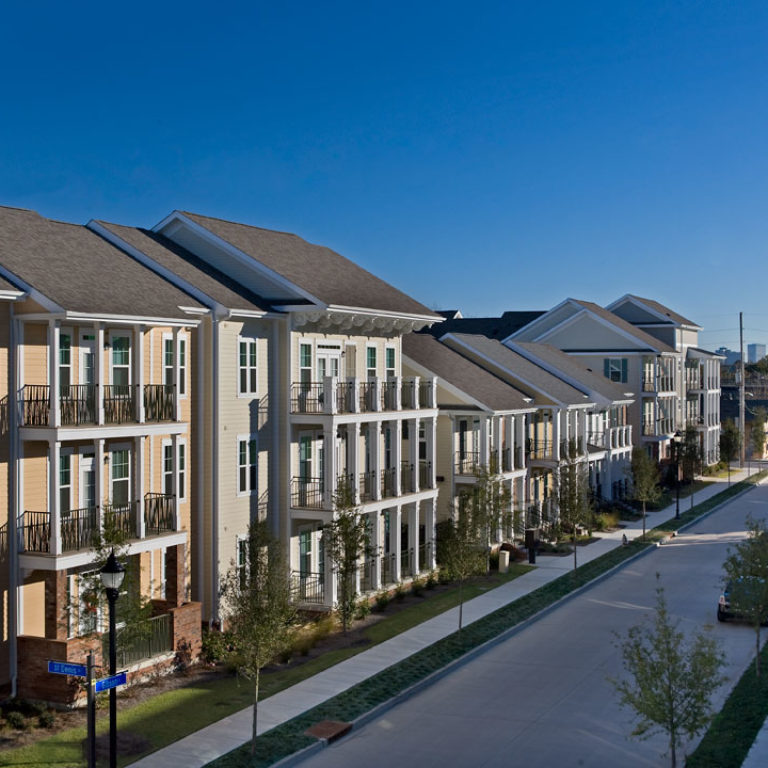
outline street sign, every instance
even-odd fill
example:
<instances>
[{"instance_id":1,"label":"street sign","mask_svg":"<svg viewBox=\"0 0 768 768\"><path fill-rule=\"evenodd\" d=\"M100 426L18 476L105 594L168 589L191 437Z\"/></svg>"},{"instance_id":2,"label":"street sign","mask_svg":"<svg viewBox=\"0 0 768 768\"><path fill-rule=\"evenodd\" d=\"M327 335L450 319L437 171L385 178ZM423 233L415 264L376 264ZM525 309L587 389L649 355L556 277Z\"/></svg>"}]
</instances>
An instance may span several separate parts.
<instances>
[{"instance_id":1,"label":"street sign","mask_svg":"<svg viewBox=\"0 0 768 768\"><path fill-rule=\"evenodd\" d=\"M87 667L83 664L79 664L48 660L48 672L50 673L67 675L72 676L87 677Z\"/></svg>"},{"instance_id":2,"label":"street sign","mask_svg":"<svg viewBox=\"0 0 768 768\"><path fill-rule=\"evenodd\" d=\"M127 680L127 675L126 671L124 671L112 676L96 681L94 686L97 693L109 690L117 687L121 685L125 685Z\"/></svg>"}]
</instances>

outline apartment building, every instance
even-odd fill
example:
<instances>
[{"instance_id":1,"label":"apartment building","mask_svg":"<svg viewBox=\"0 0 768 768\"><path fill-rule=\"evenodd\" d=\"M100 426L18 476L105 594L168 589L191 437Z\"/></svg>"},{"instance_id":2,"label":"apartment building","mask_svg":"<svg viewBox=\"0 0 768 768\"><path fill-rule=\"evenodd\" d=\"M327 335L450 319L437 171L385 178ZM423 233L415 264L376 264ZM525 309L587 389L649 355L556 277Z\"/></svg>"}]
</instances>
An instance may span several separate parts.
<instances>
[{"instance_id":1,"label":"apartment building","mask_svg":"<svg viewBox=\"0 0 768 768\"><path fill-rule=\"evenodd\" d=\"M439 411L436 438L436 476L439 493L438 519L449 519L460 508L463 497L471 493L480 469L493 472L508 487L512 517L523 520L529 496L526 445L528 434L528 420L536 411L534 399L427 333L412 333L403 338L404 371L409 375L437 379L437 404ZM509 537L513 531L498 531L499 539Z\"/></svg>"},{"instance_id":2,"label":"apartment building","mask_svg":"<svg viewBox=\"0 0 768 768\"><path fill-rule=\"evenodd\" d=\"M438 315L334 251L289 234L184 212L173 212L152 230L232 279L272 309L264 330L272 350L262 373L268 389L258 401L269 417L270 450L267 498L261 498L276 534L286 545L297 599L307 607L331 607L337 600L337 575L325 559L321 527L333 519L338 488L350 488L356 509L368 520L372 547L359 569L359 591L371 591L434 567L435 475L436 385L432 378L402 376L401 335L443 319ZM240 417L221 408L217 421L220 442L254 438ZM221 498L217 519L231 522L222 533L232 540L243 535ZM251 471L247 456L241 453L229 472ZM220 391L224 389L226 374L222 359L218 375ZM232 369L229 389L237 377Z\"/></svg>"},{"instance_id":3,"label":"apartment building","mask_svg":"<svg viewBox=\"0 0 768 768\"><path fill-rule=\"evenodd\" d=\"M4 491L0 505L2 596L2 645L0 656L0 685L21 697L40 698L67 703L74 695L66 677L47 675L46 659L83 662L87 648L101 649L97 632L103 629L102 606L84 594L93 560L92 538L108 518L128 540L128 565L137 577L132 584L153 602L152 631L169 660L181 641L200 647L200 605L190 601L189 552L194 465L191 460L190 427L193 394L190 371L195 362L192 342L203 306L84 227L47 220L30 211L0 207L0 274L6 287L0 320L2 425L4 433L0 471Z\"/></svg>"}]
</instances>

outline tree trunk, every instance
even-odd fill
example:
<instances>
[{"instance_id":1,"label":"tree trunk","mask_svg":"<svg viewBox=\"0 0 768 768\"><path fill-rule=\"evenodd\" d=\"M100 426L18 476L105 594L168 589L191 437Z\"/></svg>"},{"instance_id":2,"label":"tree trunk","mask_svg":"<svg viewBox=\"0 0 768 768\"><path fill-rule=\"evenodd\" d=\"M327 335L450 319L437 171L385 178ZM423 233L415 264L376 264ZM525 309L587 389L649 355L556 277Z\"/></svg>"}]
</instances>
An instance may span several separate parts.
<instances>
[{"instance_id":1,"label":"tree trunk","mask_svg":"<svg viewBox=\"0 0 768 768\"><path fill-rule=\"evenodd\" d=\"M574 572L577 568L577 545L576 526L574 523L573 542L574 566Z\"/></svg>"},{"instance_id":2,"label":"tree trunk","mask_svg":"<svg viewBox=\"0 0 768 768\"><path fill-rule=\"evenodd\" d=\"M257 721L258 707L259 685L259 681L260 669L257 669L256 673L254 689L253 719L252 726L251 756L255 754L257 734Z\"/></svg>"},{"instance_id":3,"label":"tree trunk","mask_svg":"<svg viewBox=\"0 0 768 768\"><path fill-rule=\"evenodd\" d=\"M761 669L760 662L760 625L758 622L756 630L756 655L755 659L756 665L756 677L760 678Z\"/></svg>"},{"instance_id":4,"label":"tree trunk","mask_svg":"<svg viewBox=\"0 0 768 768\"><path fill-rule=\"evenodd\" d=\"M643 530L642 535L643 541L645 541L646 535L646 502L647 501L643 500L642 517L642 522Z\"/></svg>"},{"instance_id":5,"label":"tree trunk","mask_svg":"<svg viewBox=\"0 0 768 768\"><path fill-rule=\"evenodd\" d=\"M463 617L463 579L461 579L459 583L459 628L458 626L459 639L461 636L462 625Z\"/></svg>"},{"instance_id":6,"label":"tree trunk","mask_svg":"<svg viewBox=\"0 0 768 768\"><path fill-rule=\"evenodd\" d=\"M676 768L676 734L674 728L670 732L670 748L671 764L671 768Z\"/></svg>"}]
</instances>

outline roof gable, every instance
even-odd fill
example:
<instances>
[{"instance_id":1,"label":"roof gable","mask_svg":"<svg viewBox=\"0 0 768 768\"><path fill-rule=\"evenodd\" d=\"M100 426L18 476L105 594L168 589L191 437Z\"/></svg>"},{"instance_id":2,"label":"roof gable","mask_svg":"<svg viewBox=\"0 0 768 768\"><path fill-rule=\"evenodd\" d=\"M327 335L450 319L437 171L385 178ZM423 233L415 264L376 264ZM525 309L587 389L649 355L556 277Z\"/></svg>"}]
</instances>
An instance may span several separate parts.
<instances>
[{"instance_id":1,"label":"roof gable","mask_svg":"<svg viewBox=\"0 0 768 768\"><path fill-rule=\"evenodd\" d=\"M607 309L633 324L639 325L664 324L670 324L700 329L698 325L658 302L654 300L627 294L608 306Z\"/></svg>"}]
</instances>

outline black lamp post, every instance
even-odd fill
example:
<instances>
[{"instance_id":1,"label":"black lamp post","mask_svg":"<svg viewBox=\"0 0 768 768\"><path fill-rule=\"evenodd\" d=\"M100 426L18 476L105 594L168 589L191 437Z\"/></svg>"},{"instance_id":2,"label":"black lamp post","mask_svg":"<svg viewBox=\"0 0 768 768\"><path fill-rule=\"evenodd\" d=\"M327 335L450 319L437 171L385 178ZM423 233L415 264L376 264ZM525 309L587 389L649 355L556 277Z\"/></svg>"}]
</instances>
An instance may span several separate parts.
<instances>
[{"instance_id":1,"label":"black lamp post","mask_svg":"<svg viewBox=\"0 0 768 768\"><path fill-rule=\"evenodd\" d=\"M674 448L675 464L676 496L676 505L675 518L680 519L680 479L679 475L680 461L680 455L681 443L683 438L680 431L676 431L672 440Z\"/></svg>"},{"instance_id":2,"label":"black lamp post","mask_svg":"<svg viewBox=\"0 0 768 768\"><path fill-rule=\"evenodd\" d=\"M116 673L116 636L115 604L119 594L119 590L125 575L125 568L116 558L113 549L100 573L101 579L104 586L109 604L109 674L113 677ZM110 722L109 761L110 768L116 768L117 760L117 753L116 744L117 740L116 721L116 688L112 687L109 692L109 718Z\"/></svg>"}]
</instances>

